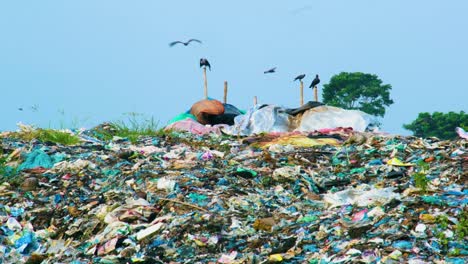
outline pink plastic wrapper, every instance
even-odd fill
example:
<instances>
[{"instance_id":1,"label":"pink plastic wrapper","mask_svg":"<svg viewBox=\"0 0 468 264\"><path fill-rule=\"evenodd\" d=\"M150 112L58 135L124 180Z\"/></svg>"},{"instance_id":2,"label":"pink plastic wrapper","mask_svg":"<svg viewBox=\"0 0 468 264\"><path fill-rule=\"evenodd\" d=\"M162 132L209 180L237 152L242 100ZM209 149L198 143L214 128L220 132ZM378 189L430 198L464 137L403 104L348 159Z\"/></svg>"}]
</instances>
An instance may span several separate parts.
<instances>
[{"instance_id":1,"label":"pink plastic wrapper","mask_svg":"<svg viewBox=\"0 0 468 264\"><path fill-rule=\"evenodd\" d=\"M460 137L466 139L468 139L468 132L466 132L463 128L459 127L458 128L457 126L455 130L459 136Z\"/></svg>"},{"instance_id":2,"label":"pink plastic wrapper","mask_svg":"<svg viewBox=\"0 0 468 264\"><path fill-rule=\"evenodd\" d=\"M179 121L171 124L164 129L167 130L172 130L170 129L181 131L185 131L198 135L206 135L204 134L212 133L221 134L221 132L220 128L227 126L225 125L205 126L192 119L184 119L186 120Z\"/></svg>"}]
</instances>

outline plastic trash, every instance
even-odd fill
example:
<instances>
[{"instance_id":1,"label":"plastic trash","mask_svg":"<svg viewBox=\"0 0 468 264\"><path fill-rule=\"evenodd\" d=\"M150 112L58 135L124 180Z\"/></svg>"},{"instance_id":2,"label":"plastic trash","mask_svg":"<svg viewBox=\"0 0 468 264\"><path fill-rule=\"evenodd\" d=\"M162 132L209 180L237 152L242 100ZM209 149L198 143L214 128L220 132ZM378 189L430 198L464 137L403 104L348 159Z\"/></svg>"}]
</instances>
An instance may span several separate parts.
<instances>
[{"instance_id":1,"label":"plastic trash","mask_svg":"<svg viewBox=\"0 0 468 264\"><path fill-rule=\"evenodd\" d=\"M48 168L52 168L53 164L52 159L43 151L39 149L36 149L26 155L26 160L19 166L19 170L29 169L33 169L39 167Z\"/></svg>"},{"instance_id":2,"label":"plastic trash","mask_svg":"<svg viewBox=\"0 0 468 264\"><path fill-rule=\"evenodd\" d=\"M388 188L378 189L372 188L368 186L363 185L360 189L352 188L338 192L334 193L328 193L324 195L324 201L329 204L330 207L334 207L346 205L351 205L355 204L361 207L365 207L373 205L384 205L391 202L394 199L400 199L401 195L394 192L394 188L390 187Z\"/></svg>"},{"instance_id":3,"label":"plastic trash","mask_svg":"<svg viewBox=\"0 0 468 264\"><path fill-rule=\"evenodd\" d=\"M201 135L174 130L159 133L155 136L142 136L132 142L119 137L107 138L98 135L104 128L112 132L112 128L104 124L94 129L78 132L85 140L73 146L49 145L36 141L27 141L1 133L0 174L2 181L0 188L0 262L9 263L230 263L465 263L467 258L465 223L468 218L465 208L468 202L465 180L468 167L468 150L463 140L445 141L358 131L348 128L327 128L316 131L298 132L271 133L243 136L210 133ZM40 149L52 160L52 168L36 167L18 170L19 166L27 161L29 155L19 155L29 149ZM266 106L265 110L278 111L276 117L288 114L279 112L283 108ZM263 109L258 106L250 114ZM2 174L8 167L11 172Z\"/></svg>"},{"instance_id":4,"label":"plastic trash","mask_svg":"<svg viewBox=\"0 0 468 264\"><path fill-rule=\"evenodd\" d=\"M456 127L456 129L455 130L459 137L466 139L468 139L468 132L464 130L464 129L460 127Z\"/></svg>"},{"instance_id":5,"label":"plastic trash","mask_svg":"<svg viewBox=\"0 0 468 264\"><path fill-rule=\"evenodd\" d=\"M300 124L297 130L300 131L311 131L328 128L349 127L356 131L364 132L373 124L377 123L376 118L361 111L355 110L346 110L341 108L329 106L318 106L305 112L300 119Z\"/></svg>"}]
</instances>

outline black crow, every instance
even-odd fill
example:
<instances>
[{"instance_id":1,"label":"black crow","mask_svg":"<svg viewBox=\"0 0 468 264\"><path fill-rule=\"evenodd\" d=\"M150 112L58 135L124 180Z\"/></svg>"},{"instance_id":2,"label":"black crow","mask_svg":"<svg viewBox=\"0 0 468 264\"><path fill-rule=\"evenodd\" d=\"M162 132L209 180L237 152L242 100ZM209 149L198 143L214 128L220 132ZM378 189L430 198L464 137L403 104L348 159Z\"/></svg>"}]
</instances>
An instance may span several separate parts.
<instances>
[{"instance_id":1,"label":"black crow","mask_svg":"<svg viewBox=\"0 0 468 264\"><path fill-rule=\"evenodd\" d=\"M303 74L300 74L302 75L298 75L294 80L294 81L298 80L302 81L302 79L307 75Z\"/></svg>"},{"instance_id":2,"label":"black crow","mask_svg":"<svg viewBox=\"0 0 468 264\"><path fill-rule=\"evenodd\" d=\"M182 45L186 46L191 42L197 42L201 44L202 42L199 40L195 39L191 39L186 42L178 41L171 42L169 45L171 47L175 46L177 44L184 44Z\"/></svg>"},{"instance_id":3,"label":"black crow","mask_svg":"<svg viewBox=\"0 0 468 264\"><path fill-rule=\"evenodd\" d=\"M23 108L21 107L17 109L20 111L23 111Z\"/></svg>"},{"instance_id":4,"label":"black crow","mask_svg":"<svg viewBox=\"0 0 468 264\"><path fill-rule=\"evenodd\" d=\"M274 67L266 71L264 71L264 74L270 73L274 73L276 69L276 67Z\"/></svg>"},{"instance_id":5,"label":"black crow","mask_svg":"<svg viewBox=\"0 0 468 264\"><path fill-rule=\"evenodd\" d=\"M206 67L204 68L208 67L211 72L211 66L207 59L205 58L201 58L200 61L200 68L202 67Z\"/></svg>"},{"instance_id":6,"label":"black crow","mask_svg":"<svg viewBox=\"0 0 468 264\"><path fill-rule=\"evenodd\" d=\"M309 88L313 88L314 87L318 84L320 83L319 75L317 74L316 76L309 87Z\"/></svg>"}]
</instances>

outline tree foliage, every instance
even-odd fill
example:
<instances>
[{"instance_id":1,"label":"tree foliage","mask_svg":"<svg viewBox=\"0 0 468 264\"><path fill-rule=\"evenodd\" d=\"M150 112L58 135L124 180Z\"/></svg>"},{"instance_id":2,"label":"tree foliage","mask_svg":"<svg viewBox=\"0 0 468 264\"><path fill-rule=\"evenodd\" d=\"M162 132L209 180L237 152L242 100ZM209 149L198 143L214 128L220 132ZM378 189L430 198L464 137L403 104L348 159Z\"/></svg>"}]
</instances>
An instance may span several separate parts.
<instances>
[{"instance_id":1,"label":"tree foliage","mask_svg":"<svg viewBox=\"0 0 468 264\"><path fill-rule=\"evenodd\" d=\"M414 136L421 137L437 137L441 139L454 139L458 137L454 129L458 126L468 130L468 116L465 112L461 111L460 113L452 112L445 113L439 112L435 112L431 114L427 112L419 113L418 117L412 123L403 125L404 128L413 132Z\"/></svg>"},{"instance_id":2,"label":"tree foliage","mask_svg":"<svg viewBox=\"0 0 468 264\"><path fill-rule=\"evenodd\" d=\"M325 104L339 107L347 109L355 109L360 110L369 114L383 117L385 114L385 107L393 104L393 100L390 97L391 84L382 84L383 82L376 75L358 72L349 73L347 72L343 72L332 77L329 84L325 84L323 90L323 101Z\"/></svg>"}]
</instances>

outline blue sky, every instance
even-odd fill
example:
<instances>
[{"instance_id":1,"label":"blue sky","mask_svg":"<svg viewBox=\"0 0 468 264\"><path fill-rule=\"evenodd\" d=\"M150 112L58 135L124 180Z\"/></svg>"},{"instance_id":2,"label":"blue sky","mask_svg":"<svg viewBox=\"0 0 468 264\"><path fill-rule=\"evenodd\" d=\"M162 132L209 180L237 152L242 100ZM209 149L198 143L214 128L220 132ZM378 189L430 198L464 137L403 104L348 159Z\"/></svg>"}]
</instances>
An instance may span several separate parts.
<instances>
[{"instance_id":1,"label":"blue sky","mask_svg":"<svg viewBox=\"0 0 468 264\"><path fill-rule=\"evenodd\" d=\"M91 127L101 122L122 119L124 113L133 112L153 117L163 124L203 97L203 78L198 64L201 57L206 57L212 65L212 71L208 72L209 96L222 100L224 79L229 82L228 102L244 109L251 106L253 96L257 96L260 103L272 103L294 108L299 105L299 90L293 78L301 73L306 73L306 87L318 72L324 85L330 77L343 71L358 71L376 74L386 83L393 85L391 96L395 103L388 108L383 123L383 130L393 133L409 134L401 126L414 120L419 112L447 111L468 111L468 34L467 1L394 0L385 2L372 0L352 1L311 0L305 1L175 1L143 0L135 1L100 0L60 1L42 0L38 1L3 1L0 5L0 75L1 103L0 130L14 130L18 121L44 127L77 126ZM169 41L196 38L203 41L202 45L168 47ZM276 74L264 75L263 71L271 67L277 67ZM306 89L306 98L313 99L312 90Z\"/></svg>"}]
</instances>

